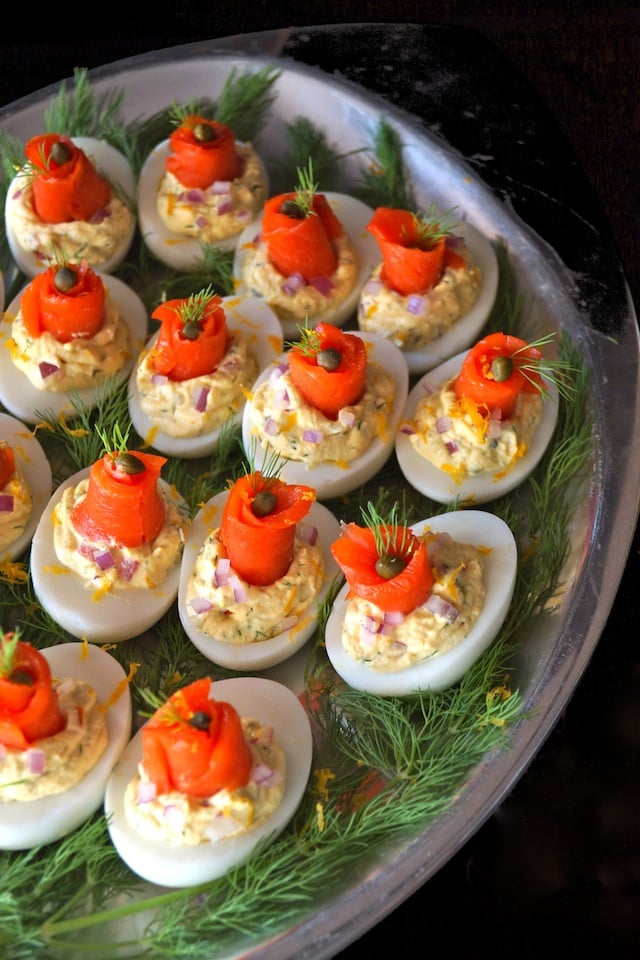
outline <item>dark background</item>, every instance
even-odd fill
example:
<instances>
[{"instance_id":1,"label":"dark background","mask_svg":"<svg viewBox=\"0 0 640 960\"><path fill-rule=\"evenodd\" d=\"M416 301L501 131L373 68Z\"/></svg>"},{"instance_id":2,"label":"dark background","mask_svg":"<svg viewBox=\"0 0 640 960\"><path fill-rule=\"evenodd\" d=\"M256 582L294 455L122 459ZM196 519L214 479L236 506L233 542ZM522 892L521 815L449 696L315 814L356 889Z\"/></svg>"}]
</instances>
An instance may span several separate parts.
<instances>
[{"instance_id":1,"label":"dark background","mask_svg":"<svg viewBox=\"0 0 640 960\"><path fill-rule=\"evenodd\" d=\"M339 955L346 960L377 956L386 942L421 956L434 952L472 960L504 955L536 957L544 950L549 956L630 958L640 956L640 660L637 636L637 594L640 542L637 532L617 598L595 654L558 724L516 787L481 829L438 874L387 919ZM440 2L355 3L348 0L274 5L262 1L243 7L177 3L154 3L155 16L136 17L112 4L101 9L52 9L48 22L9 41L6 31L0 45L0 104L72 75L74 66L90 67L144 51L209 38L278 27L351 22L390 22L453 24L476 31L506 54L542 98L575 151L610 224L635 303L640 303L640 7L635 3L574 3ZM77 35L85 20L91 27Z\"/></svg>"}]
</instances>

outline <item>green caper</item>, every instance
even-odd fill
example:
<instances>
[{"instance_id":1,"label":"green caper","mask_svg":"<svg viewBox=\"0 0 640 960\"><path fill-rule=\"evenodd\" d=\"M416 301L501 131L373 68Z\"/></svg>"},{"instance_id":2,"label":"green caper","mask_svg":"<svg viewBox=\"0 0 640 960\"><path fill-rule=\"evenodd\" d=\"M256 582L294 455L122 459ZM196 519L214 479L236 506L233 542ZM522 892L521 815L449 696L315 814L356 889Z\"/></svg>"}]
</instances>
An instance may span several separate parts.
<instances>
[{"instance_id":1,"label":"green caper","mask_svg":"<svg viewBox=\"0 0 640 960\"><path fill-rule=\"evenodd\" d=\"M389 580L395 577L404 570L407 564L403 557L393 554L388 554L379 557L375 564L375 572L384 579Z\"/></svg>"},{"instance_id":2,"label":"green caper","mask_svg":"<svg viewBox=\"0 0 640 960\"><path fill-rule=\"evenodd\" d=\"M334 348L327 348L318 352L317 357L317 365L329 371L334 371L340 366L342 359L342 355L340 351Z\"/></svg>"},{"instance_id":3,"label":"green caper","mask_svg":"<svg viewBox=\"0 0 640 960\"><path fill-rule=\"evenodd\" d=\"M268 490L262 490L256 494L251 504L251 508L254 515L258 517L263 517L268 516L274 512L277 502L276 494Z\"/></svg>"},{"instance_id":4,"label":"green caper","mask_svg":"<svg viewBox=\"0 0 640 960\"><path fill-rule=\"evenodd\" d=\"M299 207L295 200L291 199L287 199L282 204L279 212L293 219L305 219L304 211Z\"/></svg>"},{"instance_id":5,"label":"green caper","mask_svg":"<svg viewBox=\"0 0 640 960\"><path fill-rule=\"evenodd\" d=\"M496 382L503 382L509 379L513 371L513 362L510 357L502 356L498 356L493 359L490 367L493 378Z\"/></svg>"},{"instance_id":6,"label":"green caper","mask_svg":"<svg viewBox=\"0 0 640 960\"><path fill-rule=\"evenodd\" d=\"M193 129L194 139L201 143L208 143L218 138L215 130L210 124L204 123L197 123Z\"/></svg>"},{"instance_id":7,"label":"green caper","mask_svg":"<svg viewBox=\"0 0 640 960\"><path fill-rule=\"evenodd\" d=\"M208 730L211 722L211 716L203 711L196 711L189 720L189 725L198 730L204 731Z\"/></svg>"},{"instance_id":8,"label":"green caper","mask_svg":"<svg viewBox=\"0 0 640 960\"><path fill-rule=\"evenodd\" d=\"M182 335L185 339L192 340L196 340L201 332L200 323L196 320L191 320L184 324L182 331Z\"/></svg>"},{"instance_id":9,"label":"green caper","mask_svg":"<svg viewBox=\"0 0 640 960\"><path fill-rule=\"evenodd\" d=\"M8 678L9 682L16 684L27 686L34 686L34 679L32 675L26 671L17 669L12 672Z\"/></svg>"},{"instance_id":10,"label":"green caper","mask_svg":"<svg viewBox=\"0 0 640 960\"><path fill-rule=\"evenodd\" d=\"M62 266L55 272L54 283L57 290L64 293L72 289L76 284L78 280L77 274L74 269L68 266Z\"/></svg>"},{"instance_id":11,"label":"green caper","mask_svg":"<svg viewBox=\"0 0 640 960\"><path fill-rule=\"evenodd\" d=\"M71 151L67 145L57 140L53 145L50 152L50 159L58 165L62 165L68 162L71 156Z\"/></svg>"},{"instance_id":12,"label":"green caper","mask_svg":"<svg viewBox=\"0 0 640 960\"><path fill-rule=\"evenodd\" d=\"M116 458L116 463L118 467L122 469L125 474L130 475L135 475L143 473L146 469L144 463L137 457L135 455L128 452L119 452Z\"/></svg>"}]
</instances>

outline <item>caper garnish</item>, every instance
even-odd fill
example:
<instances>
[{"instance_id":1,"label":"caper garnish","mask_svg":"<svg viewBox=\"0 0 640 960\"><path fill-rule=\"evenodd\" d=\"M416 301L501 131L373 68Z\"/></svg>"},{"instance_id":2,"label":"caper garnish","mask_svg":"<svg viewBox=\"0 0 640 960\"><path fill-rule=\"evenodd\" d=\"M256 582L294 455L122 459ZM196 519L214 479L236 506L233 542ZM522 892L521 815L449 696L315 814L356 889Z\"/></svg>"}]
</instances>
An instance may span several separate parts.
<instances>
[{"instance_id":1,"label":"caper garnish","mask_svg":"<svg viewBox=\"0 0 640 960\"><path fill-rule=\"evenodd\" d=\"M379 557L375 564L375 572L384 579L389 580L395 577L404 570L407 564L406 560L402 557L394 554L389 554Z\"/></svg>"},{"instance_id":2,"label":"caper garnish","mask_svg":"<svg viewBox=\"0 0 640 960\"><path fill-rule=\"evenodd\" d=\"M305 213L298 205L294 199L287 199L282 204L279 212L293 219L305 219Z\"/></svg>"},{"instance_id":3,"label":"caper garnish","mask_svg":"<svg viewBox=\"0 0 640 960\"><path fill-rule=\"evenodd\" d=\"M143 462L137 457L135 455L128 452L119 452L116 458L116 465L123 470L124 473L128 475L136 475L144 472L146 468Z\"/></svg>"},{"instance_id":4,"label":"caper garnish","mask_svg":"<svg viewBox=\"0 0 640 960\"><path fill-rule=\"evenodd\" d=\"M196 711L189 720L189 725L198 730L202 730L203 731L208 730L211 722L211 716L203 711Z\"/></svg>"},{"instance_id":5,"label":"caper garnish","mask_svg":"<svg viewBox=\"0 0 640 960\"><path fill-rule=\"evenodd\" d=\"M497 382L503 382L509 379L513 371L513 362L510 357L502 356L497 356L492 360L490 369L494 380Z\"/></svg>"},{"instance_id":6,"label":"caper garnish","mask_svg":"<svg viewBox=\"0 0 640 960\"><path fill-rule=\"evenodd\" d=\"M338 369L342 360L342 354L338 349L332 348L325 348L327 349L320 350L317 355L317 365L327 370L332 371Z\"/></svg>"},{"instance_id":7,"label":"caper garnish","mask_svg":"<svg viewBox=\"0 0 640 960\"><path fill-rule=\"evenodd\" d=\"M210 142L217 139L217 134L214 128L210 124L204 123L197 123L193 129L193 133L194 137L198 142L203 143Z\"/></svg>"},{"instance_id":8,"label":"caper garnish","mask_svg":"<svg viewBox=\"0 0 640 960\"><path fill-rule=\"evenodd\" d=\"M64 293L72 289L76 284L78 280L76 271L72 268L68 266L62 266L55 272L54 283L57 290Z\"/></svg>"},{"instance_id":9,"label":"caper garnish","mask_svg":"<svg viewBox=\"0 0 640 960\"><path fill-rule=\"evenodd\" d=\"M18 669L16 669L9 675L9 682L27 686L34 686L34 679L32 675L26 671Z\"/></svg>"},{"instance_id":10,"label":"caper garnish","mask_svg":"<svg viewBox=\"0 0 640 960\"><path fill-rule=\"evenodd\" d=\"M189 340L197 340L201 330L199 322L196 320L190 320L185 323L182 329L182 336Z\"/></svg>"},{"instance_id":11,"label":"caper garnish","mask_svg":"<svg viewBox=\"0 0 640 960\"><path fill-rule=\"evenodd\" d=\"M251 508L254 515L258 517L263 517L268 516L273 513L277 503L277 499L275 494L268 490L262 490L256 494L251 504Z\"/></svg>"},{"instance_id":12,"label":"caper garnish","mask_svg":"<svg viewBox=\"0 0 640 960\"><path fill-rule=\"evenodd\" d=\"M58 165L62 165L68 162L71 156L71 152L68 146L60 141L56 141L53 145L50 152L50 159Z\"/></svg>"}]
</instances>

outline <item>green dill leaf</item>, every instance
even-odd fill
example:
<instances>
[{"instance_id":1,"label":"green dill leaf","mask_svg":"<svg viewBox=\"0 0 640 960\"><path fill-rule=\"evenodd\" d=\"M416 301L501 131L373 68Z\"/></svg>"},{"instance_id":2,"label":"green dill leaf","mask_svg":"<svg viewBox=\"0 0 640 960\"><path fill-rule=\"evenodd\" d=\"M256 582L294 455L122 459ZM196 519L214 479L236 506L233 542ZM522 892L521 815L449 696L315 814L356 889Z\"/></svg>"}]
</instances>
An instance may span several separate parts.
<instances>
[{"instance_id":1,"label":"green dill leaf","mask_svg":"<svg viewBox=\"0 0 640 960\"><path fill-rule=\"evenodd\" d=\"M402 152L403 147L397 132L386 117L382 116L372 134L371 159L367 166L360 166L360 181L353 191L358 198L374 208L381 206L404 209L414 211L417 205L409 175L406 169Z\"/></svg>"},{"instance_id":2,"label":"green dill leaf","mask_svg":"<svg viewBox=\"0 0 640 960\"><path fill-rule=\"evenodd\" d=\"M241 141L254 141L268 121L271 107L277 97L274 86L280 75L280 71L269 66L256 71L246 70L240 73L234 68L226 78L217 103L215 119L231 128L236 138Z\"/></svg>"}]
</instances>

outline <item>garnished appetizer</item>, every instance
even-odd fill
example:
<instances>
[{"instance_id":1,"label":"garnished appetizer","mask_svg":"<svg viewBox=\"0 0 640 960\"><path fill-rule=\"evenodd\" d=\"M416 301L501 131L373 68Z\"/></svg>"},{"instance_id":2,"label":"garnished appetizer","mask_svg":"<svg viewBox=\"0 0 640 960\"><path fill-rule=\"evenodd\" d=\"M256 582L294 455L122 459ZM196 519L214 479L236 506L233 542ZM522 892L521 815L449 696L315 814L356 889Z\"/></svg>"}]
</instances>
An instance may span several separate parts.
<instances>
[{"instance_id":1,"label":"garnished appetizer","mask_svg":"<svg viewBox=\"0 0 640 960\"><path fill-rule=\"evenodd\" d=\"M258 458L274 452L286 460L281 475L291 482L304 482L303 477L310 477L319 499L341 494L357 487L382 466L392 451L396 426L408 392L408 369L400 349L379 335L349 332L321 321L313 329L301 328L299 340L256 380L243 414L243 433L245 450L258 439Z\"/></svg>"},{"instance_id":2,"label":"garnished appetizer","mask_svg":"<svg viewBox=\"0 0 640 960\"><path fill-rule=\"evenodd\" d=\"M0 634L0 849L26 849L56 840L77 827L101 806L108 776L131 734L131 701L126 677L122 668L107 651L77 643L66 643L41 651L20 639L20 632Z\"/></svg>"},{"instance_id":3,"label":"garnished appetizer","mask_svg":"<svg viewBox=\"0 0 640 960\"><path fill-rule=\"evenodd\" d=\"M363 510L365 525L343 524L341 535L330 547L346 579L329 616L325 637L326 650L335 670L351 687L385 695L405 695L424 690L441 690L457 682L496 637L506 615L514 589L517 565L517 548L512 534L505 522L491 514L478 511L451 512L410 526L398 518L397 503L387 518L380 515L370 502Z\"/></svg>"},{"instance_id":4,"label":"garnished appetizer","mask_svg":"<svg viewBox=\"0 0 640 960\"><path fill-rule=\"evenodd\" d=\"M156 146L143 166L138 187L138 213L141 233L150 249L157 258L176 269L188 270L202 258L202 247L208 245L230 250L234 248L242 231L261 210L268 191L268 177L262 161L250 142L238 142L232 129L219 121L183 111L175 115L175 128L169 138Z\"/></svg>"},{"instance_id":5,"label":"garnished appetizer","mask_svg":"<svg viewBox=\"0 0 640 960\"><path fill-rule=\"evenodd\" d=\"M0 563L14 560L22 554L30 543L40 517L51 495L52 481L51 467L41 446L24 424L7 414L0 413Z\"/></svg>"},{"instance_id":6,"label":"garnished appetizer","mask_svg":"<svg viewBox=\"0 0 640 960\"><path fill-rule=\"evenodd\" d=\"M494 303L498 278L497 259L491 243L467 222L453 220L453 211L446 213L431 208L425 213L417 213L404 209L378 207L366 228L376 240L383 260L374 268L360 295L358 322L360 329L378 333L392 340L405 354L411 373L422 373L468 346L480 332Z\"/></svg>"},{"instance_id":7,"label":"garnished appetizer","mask_svg":"<svg viewBox=\"0 0 640 960\"><path fill-rule=\"evenodd\" d=\"M187 505L179 493L160 478L165 457L128 449L126 436L116 428L112 440L102 433L105 453L88 469L77 472L58 487L43 514L34 535L30 568L36 594L55 621L75 636L97 642L124 640L142 633L162 616L177 597L180 562L189 521Z\"/></svg>"},{"instance_id":8,"label":"garnished appetizer","mask_svg":"<svg viewBox=\"0 0 640 960\"><path fill-rule=\"evenodd\" d=\"M292 339L297 335L300 325L315 326L320 320L340 327L355 312L361 287L378 258L375 241L364 229L374 211L361 201L343 194L318 192L318 184L314 182L312 164L310 160L307 169L298 169L299 181L296 190L272 196L266 201L262 215L244 230L235 249L234 278L238 292L246 291L265 300L278 316L283 326L284 335Z\"/></svg>"},{"instance_id":9,"label":"garnished appetizer","mask_svg":"<svg viewBox=\"0 0 640 960\"><path fill-rule=\"evenodd\" d=\"M247 391L254 382L259 371L272 362L282 349L283 341L280 323L265 303L249 298L219 297L210 286L188 297L163 302L150 315L161 324L139 357L130 379L129 408L133 424L146 443L169 455L200 457L211 453L215 447L222 427L230 421L239 422Z\"/></svg>"},{"instance_id":10,"label":"garnished appetizer","mask_svg":"<svg viewBox=\"0 0 640 960\"><path fill-rule=\"evenodd\" d=\"M127 377L146 335L147 323L146 311L140 298L121 281L93 270L86 259L75 261L60 260L36 274L9 307L0 326L0 400L17 416L30 422L39 422L38 412L45 409L57 414L73 415L72 394L88 408L92 407L107 381L117 384Z\"/></svg>"},{"instance_id":11,"label":"garnished appetizer","mask_svg":"<svg viewBox=\"0 0 640 960\"><path fill-rule=\"evenodd\" d=\"M206 677L183 687L162 703L124 751L110 778L104 800L110 836L120 856L136 874L157 884L172 887L191 886L218 877L247 859L258 842L268 836L275 837L285 828L302 798L311 767L312 741L309 720L299 700L287 687L269 679L241 678L213 682Z\"/></svg>"},{"instance_id":12,"label":"garnished appetizer","mask_svg":"<svg viewBox=\"0 0 640 960\"><path fill-rule=\"evenodd\" d=\"M136 226L136 218L132 208L135 180L131 167L122 153L104 141L89 137L69 137L56 133L45 133L31 138L25 145L26 162L8 187L5 205L5 216L7 240L16 263L27 276L34 276L56 258L72 261L84 259L94 268L105 273L113 272L129 250Z\"/></svg>"},{"instance_id":13,"label":"garnished appetizer","mask_svg":"<svg viewBox=\"0 0 640 960\"><path fill-rule=\"evenodd\" d=\"M447 503L453 500L483 502L500 496L517 486L536 467L548 444L557 421L559 387L564 390L568 366L558 359L545 359L541 348L549 344L554 335L529 343L513 335L494 333L478 341L471 350L452 359L423 378L411 391L396 441L396 450L401 471L414 487L438 502Z\"/></svg>"},{"instance_id":14,"label":"garnished appetizer","mask_svg":"<svg viewBox=\"0 0 640 960\"><path fill-rule=\"evenodd\" d=\"M268 668L289 658L305 644L317 625L318 611L338 570L328 545L339 532L338 522L326 508L315 502L316 492L308 486L289 484L278 476L278 457L272 457L262 470L251 470L203 506L189 531L183 554L178 603L179 614L186 633L202 653L215 663L235 670Z\"/></svg>"}]
</instances>

